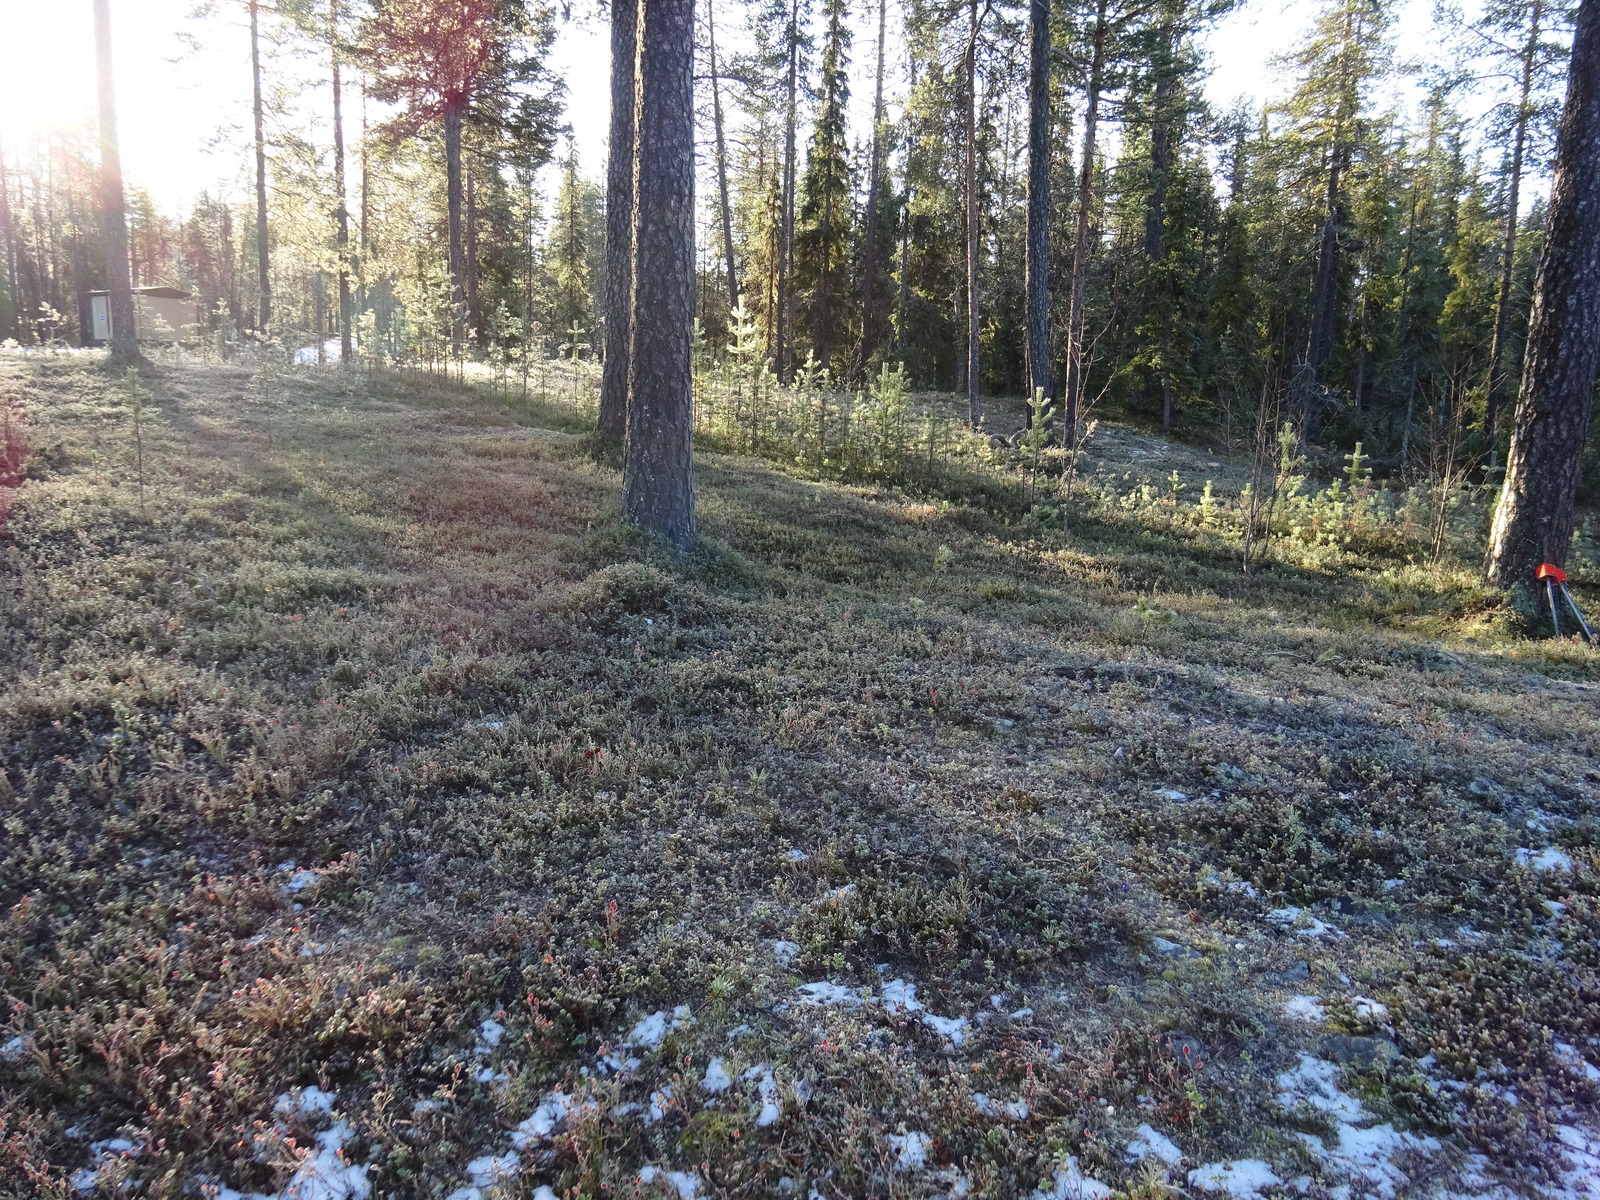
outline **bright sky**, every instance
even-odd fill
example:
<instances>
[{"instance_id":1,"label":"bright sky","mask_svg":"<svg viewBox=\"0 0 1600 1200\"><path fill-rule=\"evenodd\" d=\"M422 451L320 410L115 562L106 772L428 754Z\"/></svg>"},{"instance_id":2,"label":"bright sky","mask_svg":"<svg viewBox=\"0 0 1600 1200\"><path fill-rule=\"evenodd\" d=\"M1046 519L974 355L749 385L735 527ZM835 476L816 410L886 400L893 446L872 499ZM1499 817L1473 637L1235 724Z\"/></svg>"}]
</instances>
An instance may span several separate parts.
<instances>
[{"instance_id":1,"label":"bright sky","mask_svg":"<svg viewBox=\"0 0 1600 1200\"><path fill-rule=\"evenodd\" d=\"M130 184L144 187L169 211L185 207L201 189L243 195L249 182L249 47L243 0L219 0L219 14L203 22L190 18L196 0L111 0L123 159ZM91 0L0 0L0 143L15 145L50 129L90 121L96 111ZM1271 58L1294 44L1316 11L1316 0L1248 0L1220 24L1208 43L1215 68L1206 90L1219 109L1244 96L1262 100L1283 95L1289 84L1270 65ZM608 39L603 21L592 16L566 26L559 39L554 67L568 82L568 115L586 175L599 179L603 168L608 107ZM851 72L859 137L870 105L875 26L863 13L859 18ZM1429 44L1429 0L1401 0L1395 40L1402 53ZM305 111L319 113L327 100L313 92L304 96ZM284 66L268 58L268 73L300 74L303 65ZM719 52L736 31L719 28Z\"/></svg>"}]
</instances>

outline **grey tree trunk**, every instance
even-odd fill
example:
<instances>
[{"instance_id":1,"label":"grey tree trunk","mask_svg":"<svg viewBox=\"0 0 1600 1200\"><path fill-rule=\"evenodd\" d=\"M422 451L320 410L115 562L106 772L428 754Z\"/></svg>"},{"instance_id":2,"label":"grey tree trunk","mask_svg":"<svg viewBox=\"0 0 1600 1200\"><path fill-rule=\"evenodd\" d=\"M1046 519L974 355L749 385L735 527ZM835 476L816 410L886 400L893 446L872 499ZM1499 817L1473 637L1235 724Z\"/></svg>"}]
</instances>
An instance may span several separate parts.
<instances>
[{"instance_id":1,"label":"grey tree trunk","mask_svg":"<svg viewBox=\"0 0 1600 1200\"><path fill-rule=\"evenodd\" d=\"M707 19L710 77L712 93L717 175L719 192L719 210L730 310L737 308L739 301L739 285L735 259L727 162L724 118L721 100L714 26L714 0L707 0Z\"/></svg>"},{"instance_id":2,"label":"grey tree trunk","mask_svg":"<svg viewBox=\"0 0 1600 1200\"><path fill-rule=\"evenodd\" d=\"M964 68L967 78L965 125L965 188L967 327L966 379L970 427L977 429L980 419L981 348L980 339L980 283L979 279L981 234L978 189L977 102L976 60L979 27L978 0L969 0L969 33L965 54Z\"/></svg>"},{"instance_id":3,"label":"grey tree trunk","mask_svg":"<svg viewBox=\"0 0 1600 1200\"><path fill-rule=\"evenodd\" d=\"M475 354L481 344L483 325L480 301L477 238L478 225L474 174L469 168L465 173L465 213L463 259L467 326L466 337Z\"/></svg>"},{"instance_id":4,"label":"grey tree trunk","mask_svg":"<svg viewBox=\"0 0 1600 1200\"><path fill-rule=\"evenodd\" d=\"M352 363L354 348L353 329L353 308L350 281L349 258L350 233L346 191L345 145L342 121L342 87L338 24L339 10L338 0L331 0L329 11L329 33L333 98L334 161L336 192L336 241L338 261L338 294L341 367L348 368Z\"/></svg>"},{"instance_id":5,"label":"grey tree trunk","mask_svg":"<svg viewBox=\"0 0 1600 1200\"><path fill-rule=\"evenodd\" d=\"M94 0L101 161L100 180L100 204L108 289L109 339L111 363L118 365L136 363L140 358L130 272L125 198L118 137L109 7L109 0Z\"/></svg>"},{"instance_id":6,"label":"grey tree trunk","mask_svg":"<svg viewBox=\"0 0 1600 1200\"><path fill-rule=\"evenodd\" d=\"M1075 443L1079 418L1083 403L1083 346L1090 226L1092 213L1094 161L1100 101L1104 86L1108 0L1099 0L1092 32L1092 47L1078 188L1066 348L1064 436L1069 445Z\"/></svg>"},{"instance_id":7,"label":"grey tree trunk","mask_svg":"<svg viewBox=\"0 0 1600 1200\"><path fill-rule=\"evenodd\" d=\"M1030 11L1029 96L1027 219L1024 256L1027 377L1030 398L1042 392L1047 401L1052 393L1049 353L1049 280L1048 276L1051 160L1050 155L1050 98L1049 94L1050 0L1031 0ZM1034 414L1029 408L1029 425Z\"/></svg>"},{"instance_id":8,"label":"grey tree trunk","mask_svg":"<svg viewBox=\"0 0 1600 1200\"><path fill-rule=\"evenodd\" d=\"M1533 570L1543 561L1563 565L1570 547L1583 450L1593 406L1600 351L1600 0L1582 0L1575 23L1566 99L1559 131L1544 245L1535 284L1525 363L1515 416L1504 487L1494 515L1486 561L1486 577L1497 586L1533 585Z\"/></svg>"},{"instance_id":9,"label":"grey tree trunk","mask_svg":"<svg viewBox=\"0 0 1600 1200\"><path fill-rule=\"evenodd\" d=\"M631 358L624 461L623 512L626 520L663 538L679 554L689 550L696 537L692 443L692 342L694 274L694 121L693 88L694 0L640 0L635 152Z\"/></svg>"},{"instance_id":10,"label":"grey tree trunk","mask_svg":"<svg viewBox=\"0 0 1600 1200\"><path fill-rule=\"evenodd\" d=\"M781 381L787 382L792 300L794 214L796 194L796 135L798 112L799 0L791 0L790 20L787 32L788 44L788 61L786 86L785 144L782 174L779 249L775 330L775 371Z\"/></svg>"},{"instance_id":11,"label":"grey tree trunk","mask_svg":"<svg viewBox=\"0 0 1600 1200\"><path fill-rule=\"evenodd\" d=\"M639 13L638 0L611 0L611 102L606 207L605 295L606 305L605 349L596 437L602 443L619 443L625 434L630 364L633 253L636 54Z\"/></svg>"},{"instance_id":12,"label":"grey tree trunk","mask_svg":"<svg viewBox=\"0 0 1600 1200\"><path fill-rule=\"evenodd\" d=\"M265 143L259 43L258 0L249 0L252 79L252 100L255 162L256 228L259 303L257 313L258 334L264 340L268 338L272 310L268 224Z\"/></svg>"},{"instance_id":13,"label":"grey tree trunk","mask_svg":"<svg viewBox=\"0 0 1600 1200\"><path fill-rule=\"evenodd\" d=\"M1520 187L1529 124L1534 114L1530 102L1539 43L1543 7L1542 0L1534 0L1529 35L1522 57L1519 102L1513 135L1512 163L1507 185L1507 202L1495 320L1491 344L1483 432L1491 453L1507 382L1504 363L1509 324L1510 297L1513 279L1518 228Z\"/></svg>"},{"instance_id":14,"label":"grey tree trunk","mask_svg":"<svg viewBox=\"0 0 1600 1200\"><path fill-rule=\"evenodd\" d=\"M448 245L448 266L450 278L451 330L451 347L453 356L459 360L463 356L465 307L463 227L462 216L463 195L461 145L463 112L460 103L447 103L443 115L446 161Z\"/></svg>"},{"instance_id":15,"label":"grey tree trunk","mask_svg":"<svg viewBox=\"0 0 1600 1200\"><path fill-rule=\"evenodd\" d=\"M879 0L874 111L863 251L862 320L862 343L859 356L861 372L866 373L880 337L877 289L879 270L878 238L882 197L884 166L883 159L885 124L884 84L887 0Z\"/></svg>"}]
</instances>

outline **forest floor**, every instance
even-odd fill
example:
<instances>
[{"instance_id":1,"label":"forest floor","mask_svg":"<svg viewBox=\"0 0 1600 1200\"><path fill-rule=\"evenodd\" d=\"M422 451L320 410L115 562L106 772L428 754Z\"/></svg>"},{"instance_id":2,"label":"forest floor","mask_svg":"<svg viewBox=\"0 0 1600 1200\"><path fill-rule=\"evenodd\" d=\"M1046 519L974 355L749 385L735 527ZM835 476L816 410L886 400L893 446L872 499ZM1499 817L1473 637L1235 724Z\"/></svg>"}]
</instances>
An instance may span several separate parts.
<instances>
[{"instance_id":1,"label":"forest floor","mask_svg":"<svg viewBox=\"0 0 1600 1200\"><path fill-rule=\"evenodd\" d=\"M174 362L144 370L141 403L92 356L0 357L0 395L21 405L32 456L0 544L0 1195L375 1197L1075 1197L1600 1196L1600 859L1600 656L1575 642L1527 641L1467 573L1378 559L1240 574L1236 554L1155 519L1086 511L1061 530L1026 528L962 503L800 478L750 458L699 456L702 550L675 564L618 523L618 470L591 457L575 415L556 406L509 412L481 389ZM1205 453L1110 429L1121 473Z\"/></svg>"}]
</instances>

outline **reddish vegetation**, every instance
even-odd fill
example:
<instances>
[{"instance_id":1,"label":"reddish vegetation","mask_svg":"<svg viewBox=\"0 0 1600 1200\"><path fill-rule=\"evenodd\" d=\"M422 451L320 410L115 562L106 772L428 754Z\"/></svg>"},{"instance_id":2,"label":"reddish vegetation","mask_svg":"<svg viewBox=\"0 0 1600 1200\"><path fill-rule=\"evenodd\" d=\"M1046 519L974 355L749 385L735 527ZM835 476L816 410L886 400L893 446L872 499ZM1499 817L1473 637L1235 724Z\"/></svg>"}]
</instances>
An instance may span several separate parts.
<instances>
[{"instance_id":1,"label":"reddish vegetation","mask_svg":"<svg viewBox=\"0 0 1600 1200\"><path fill-rule=\"evenodd\" d=\"M20 420L20 403L11 397L0 397L0 528L3 528L10 504L10 492L22 482L27 454L27 447Z\"/></svg>"}]
</instances>

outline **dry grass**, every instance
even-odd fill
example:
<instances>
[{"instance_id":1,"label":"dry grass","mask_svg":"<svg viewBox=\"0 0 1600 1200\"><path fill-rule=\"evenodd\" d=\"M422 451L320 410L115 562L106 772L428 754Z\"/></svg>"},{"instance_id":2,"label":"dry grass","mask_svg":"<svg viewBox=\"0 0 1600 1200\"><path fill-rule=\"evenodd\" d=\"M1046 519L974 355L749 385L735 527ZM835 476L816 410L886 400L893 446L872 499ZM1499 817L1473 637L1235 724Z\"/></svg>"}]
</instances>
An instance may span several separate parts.
<instances>
[{"instance_id":1,"label":"dry grass","mask_svg":"<svg viewBox=\"0 0 1600 1200\"><path fill-rule=\"evenodd\" d=\"M280 1189L312 1129L274 1122L274 1096L313 1083L333 1093L377 1196L445 1196L555 1084L596 1100L522 1163L511 1193L639 1194L642 1163L697 1172L714 1196L767 1196L799 1178L831 1197L942 1195L958 1170L978 1197L1025 1195L1065 1153L1119 1187L1139 1183L1121 1148L1143 1120L1171 1132L1195 1162L1248 1155L1311 1170L1265 1080L1316 1038L1278 1007L1296 991L1389 1003L1402 1064L1362 1079L1373 1110L1487 1154L1509 1180L1536 1179L1553 1117L1596 1096L1551 1050L1561 1040L1599 1064L1596 658L1577 646L1523 641L1466 572L1346 557L1336 570L1279 565L1245 578L1217 538L1139 514L1087 513L1063 531L1014 524L968 504L783 476L754 460L705 455L700 469L704 549L675 565L616 522L616 470L592 459L563 409L511 412L480 391L175 363L148 370L141 511L128 390L89 358L9 360L0 369L24 397L33 459L0 546L0 986L22 1053L0 1061L0 1195L67 1195L90 1140L123 1134L144 1148L122 1171L143 1196L182 1196L202 1175L244 1190ZM882 1007L794 1007L796 983L824 978L871 989L899 975L941 1016L1033 1010L972 1025L963 1046ZM763 1127L753 1082L706 1107L697 1083L711 1057L774 1068L784 1115ZM683 1003L694 1012L633 1070L601 1075L595 1060L644 1014ZM1282 904L1310 906L1350 936L1311 941L1264 920ZM1471 1086L1455 1110L1428 1088L1416 1065L1426 1054ZM1571 854L1572 872L1529 872L1513 851L1551 841ZM932 1136L927 1170L896 1172L890 1134ZM972 1093L1028 1099L1027 1119L977 1117ZM658 1122L627 1110L667 1083L675 1095ZM473 1030L489 1017L509 1032L483 1057ZM1432 948L1465 924L1484 935L1464 951ZM318 872L303 892L285 892L287 860ZM774 958L774 939L800 945L792 968ZM1515 1107L1483 1082L1516 1087Z\"/></svg>"}]
</instances>

